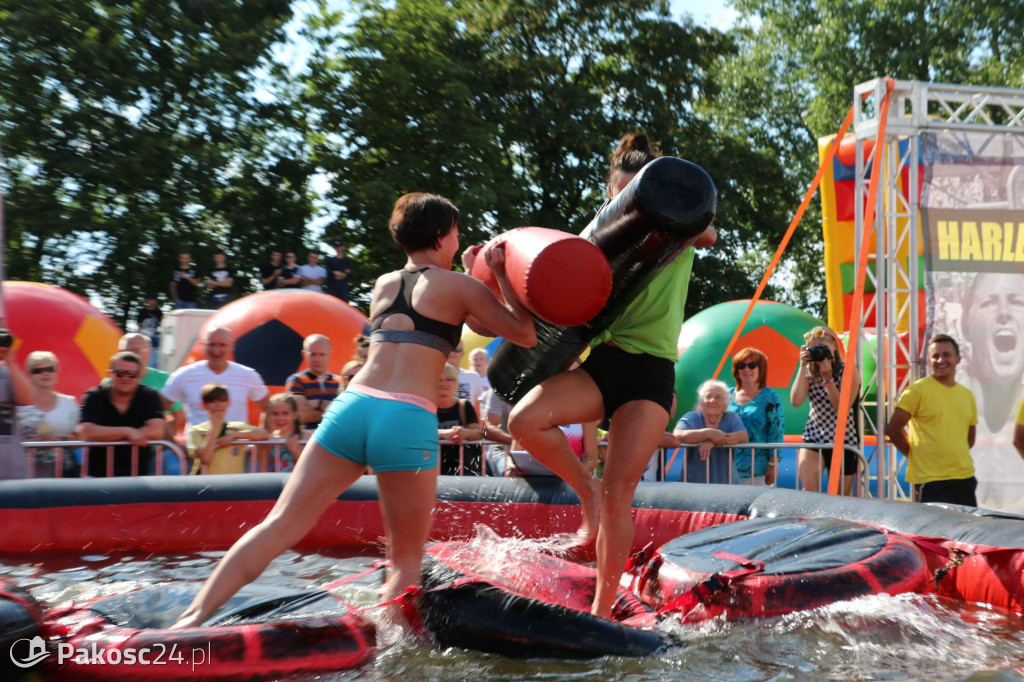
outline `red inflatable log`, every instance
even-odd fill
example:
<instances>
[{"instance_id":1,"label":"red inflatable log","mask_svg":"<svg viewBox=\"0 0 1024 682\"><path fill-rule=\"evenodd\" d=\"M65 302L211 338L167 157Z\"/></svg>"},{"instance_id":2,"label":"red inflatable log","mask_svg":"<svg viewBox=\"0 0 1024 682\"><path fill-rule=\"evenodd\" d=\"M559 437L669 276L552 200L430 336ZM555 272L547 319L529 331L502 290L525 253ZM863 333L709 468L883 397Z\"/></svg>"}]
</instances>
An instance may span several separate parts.
<instances>
[{"instance_id":1,"label":"red inflatable log","mask_svg":"<svg viewBox=\"0 0 1024 682\"><path fill-rule=\"evenodd\" d=\"M520 227L498 236L487 242L476 257L471 274L485 283L501 298L501 294L496 279L486 263L486 251L498 244L504 244L506 255L506 271L510 285L519 301L536 316L551 324L566 326L584 324L594 317L604 306L610 293L612 284L611 268L605 255L598 246L577 236L557 230L538 227Z\"/></svg>"}]
</instances>

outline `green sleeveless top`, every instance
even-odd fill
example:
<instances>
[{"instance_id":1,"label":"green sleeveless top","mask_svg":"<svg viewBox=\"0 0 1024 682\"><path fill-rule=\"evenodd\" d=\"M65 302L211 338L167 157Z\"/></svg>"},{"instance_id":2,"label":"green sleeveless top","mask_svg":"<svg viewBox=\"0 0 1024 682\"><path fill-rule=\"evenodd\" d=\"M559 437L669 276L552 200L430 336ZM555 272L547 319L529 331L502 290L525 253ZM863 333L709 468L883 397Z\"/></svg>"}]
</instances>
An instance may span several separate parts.
<instances>
[{"instance_id":1,"label":"green sleeveless top","mask_svg":"<svg viewBox=\"0 0 1024 682\"><path fill-rule=\"evenodd\" d=\"M678 358L678 338L685 315L684 311L694 256L694 247L688 247L661 270L648 285L611 324L608 329L592 340L590 346L609 342L630 353L644 353L669 360L674 363Z\"/></svg>"}]
</instances>

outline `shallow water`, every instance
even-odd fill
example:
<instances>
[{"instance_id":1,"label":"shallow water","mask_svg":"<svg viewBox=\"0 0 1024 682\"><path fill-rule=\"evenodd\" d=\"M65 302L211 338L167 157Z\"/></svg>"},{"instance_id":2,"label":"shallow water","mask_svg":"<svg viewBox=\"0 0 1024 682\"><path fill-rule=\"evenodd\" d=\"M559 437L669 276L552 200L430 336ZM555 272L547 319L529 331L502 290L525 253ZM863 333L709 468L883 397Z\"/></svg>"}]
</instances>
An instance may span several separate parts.
<instances>
[{"instance_id":1,"label":"shallow water","mask_svg":"<svg viewBox=\"0 0 1024 682\"><path fill-rule=\"evenodd\" d=\"M758 621L726 622L718 619L699 626L666 625L683 643L655 657L643 659L608 658L586 661L518 660L463 650L440 650L393 632L382 638L388 642L369 663L358 669L331 674L293 676L287 680L353 681L468 680L722 680L732 682L752 680L840 680L863 679L906 680L1024 680L1024 618L981 607L961 607L933 597L880 595L839 603L824 608ZM171 582L206 579L222 551L196 554L148 555L62 555L32 556L32 565L13 558L0 558L0 575L8 576L51 605ZM277 559L257 582L278 587L305 588L361 573L374 559L288 552ZM335 593L357 606L374 604L381 575L375 573L342 586Z\"/></svg>"}]
</instances>

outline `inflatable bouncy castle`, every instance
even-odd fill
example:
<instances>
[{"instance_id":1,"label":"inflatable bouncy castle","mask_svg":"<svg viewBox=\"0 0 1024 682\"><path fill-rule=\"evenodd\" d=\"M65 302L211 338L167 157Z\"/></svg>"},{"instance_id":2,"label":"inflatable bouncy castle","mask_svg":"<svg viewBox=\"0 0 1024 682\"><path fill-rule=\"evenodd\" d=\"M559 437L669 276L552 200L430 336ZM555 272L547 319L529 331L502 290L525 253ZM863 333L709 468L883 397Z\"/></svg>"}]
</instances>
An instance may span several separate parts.
<instances>
[{"instance_id":1,"label":"inflatable bouncy castle","mask_svg":"<svg viewBox=\"0 0 1024 682\"><path fill-rule=\"evenodd\" d=\"M311 334L323 334L331 340L332 353L329 368L332 373L340 374L343 365L351 359L356 349L354 338L368 330L366 317L358 310L337 298L326 294L301 290L274 290L254 293L230 303L208 318L183 365L203 358L202 338L206 330L224 326L232 331L235 342L234 361L257 370L272 393L282 391L289 376L306 368L302 353L303 340ZM250 414L250 423L259 423L257 414Z\"/></svg>"},{"instance_id":2,"label":"inflatable bouncy castle","mask_svg":"<svg viewBox=\"0 0 1024 682\"><path fill-rule=\"evenodd\" d=\"M26 356L33 351L49 351L55 353L60 363L60 371L55 390L79 398L88 389L99 384L106 375L110 357L116 352L119 339L123 332L113 321L83 298L59 287L33 282L8 281L3 283L3 300L6 311L6 325L16 338L12 351L16 362L23 366Z\"/></svg>"}]
</instances>

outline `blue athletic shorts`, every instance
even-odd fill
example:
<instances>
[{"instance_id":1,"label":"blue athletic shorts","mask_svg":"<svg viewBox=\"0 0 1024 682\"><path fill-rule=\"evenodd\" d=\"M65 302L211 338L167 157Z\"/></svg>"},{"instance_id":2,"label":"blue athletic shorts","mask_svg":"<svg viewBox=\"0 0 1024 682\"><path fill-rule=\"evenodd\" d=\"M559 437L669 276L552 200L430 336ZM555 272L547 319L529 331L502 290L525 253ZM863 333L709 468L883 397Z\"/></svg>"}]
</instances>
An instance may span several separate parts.
<instances>
[{"instance_id":1,"label":"blue athletic shorts","mask_svg":"<svg viewBox=\"0 0 1024 682\"><path fill-rule=\"evenodd\" d=\"M388 471L427 470L438 466L438 423L436 414L422 407L406 402L375 397L352 391L345 391L332 401L313 437L322 446L333 454L381 472Z\"/></svg>"}]
</instances>

